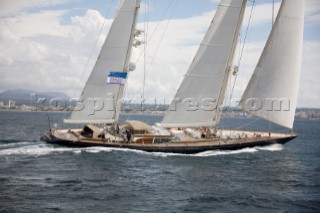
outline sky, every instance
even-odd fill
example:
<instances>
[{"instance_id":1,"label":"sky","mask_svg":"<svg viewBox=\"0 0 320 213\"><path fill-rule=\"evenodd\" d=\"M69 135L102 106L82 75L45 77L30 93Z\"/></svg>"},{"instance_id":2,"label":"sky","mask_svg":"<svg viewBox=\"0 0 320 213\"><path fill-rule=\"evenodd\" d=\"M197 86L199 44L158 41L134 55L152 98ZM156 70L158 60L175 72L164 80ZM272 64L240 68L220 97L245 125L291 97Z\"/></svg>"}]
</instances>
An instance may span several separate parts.
<instances>
[{"instance_id":1,"label":"sky","mask_svg":"<svg viewBox=\"0 0 320 213\"><path fill-rule=\"evenodd\" d=\"M95 62L113 19L119 4L119 0L96 0L92 1L80 0L0 0L0 92L9 89L28 89L43 92L48 91L63 92L72 97L78 97L81 92ZM131 60L137 63L137 69L130 74L125 96L130 97L140 96L144 92L146 98L168 99L173 98L194 56L215 13L219 0L142 0L141 12L139 18L138 28L146 29L147 45L146 58L143 53L144 46L135 48ZM248 3L245 17L234 65L238 65L240 51L244 45L239 71L232 97L240 98L251 75L257 63L271 28L272 20L272 0L256 0L248 32L246 31L251 11L252 1ZM305 23L303 57L298 104L299 107L311 107L320 108L320 15L320 0L305 0ZM275 13L277 13L281 1L275 0ZM143 82L146 73L146 82L143 90ZM236 80L232 77L230 86ZM230 91L226 92L230 98ZM144 57L146 61L144 67Z\"/></svg>"}]
</instances>

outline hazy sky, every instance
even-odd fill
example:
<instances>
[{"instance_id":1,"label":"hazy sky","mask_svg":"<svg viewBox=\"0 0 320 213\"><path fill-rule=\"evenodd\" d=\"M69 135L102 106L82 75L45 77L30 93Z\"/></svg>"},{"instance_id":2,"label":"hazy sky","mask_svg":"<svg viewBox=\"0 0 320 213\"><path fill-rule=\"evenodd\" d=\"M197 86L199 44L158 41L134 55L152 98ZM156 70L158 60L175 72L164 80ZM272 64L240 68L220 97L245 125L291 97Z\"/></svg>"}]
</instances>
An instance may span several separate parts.
<instances>
[{"instance_id":1,"label":"hazy sky","mask_svg":"<svg viewBox=\"0 0 320 213\"><path fill-rule=\"evenodd\" d=\"M81 91L95 61L119 4L119 0L0 0L0 91L11 89L30 89L40 91L53 91L64 92L72 96L78 96ZM148 8L145 0L143 0L138 27L142 29L148 26L147 66L147 71L145 91L146 97L155 98L172 98L190 64L215 12L218 0L149 0ZM320 52L320 0L305 0L305 35L300 90L298 107L320 107ZM272 11L272 0L257 0L253 11L252 18L236 83L233 97L240 97L251 75L258 60L267 37L270 31ZM141 95L143 76L143 57L139 57L143 51L143 46L134 50L132 60L137 62L137 70L130 74L126 95L131 97ZM253 1L249 1L240 41L244 39ZM238 65L239 54L237 54L234 65ZM276 13L281 1L276 1ZM102 32L94 49L95 43L102 28ZM88 62L92 50L94 54L88 64ZM148 21L145 25L146 16Z\"/></svg>"}]
</instances>

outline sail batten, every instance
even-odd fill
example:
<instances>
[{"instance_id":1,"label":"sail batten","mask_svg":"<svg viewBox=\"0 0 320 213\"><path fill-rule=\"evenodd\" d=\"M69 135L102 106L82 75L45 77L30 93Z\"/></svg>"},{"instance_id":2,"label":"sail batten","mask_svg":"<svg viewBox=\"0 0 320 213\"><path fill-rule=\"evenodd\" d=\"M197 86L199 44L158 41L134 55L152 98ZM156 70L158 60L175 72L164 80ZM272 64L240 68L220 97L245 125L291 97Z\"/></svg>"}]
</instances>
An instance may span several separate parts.
<instances>
[{"instance_id":1,"label":"sail batten","mask_svg":"<svg viewBox=\"0 0 320 213\"><path fill-rule=\"evenodd\" d=\"M283 0L277 17L272 30L266 44L256 68L242 97L240 105L246 112L287 128L292 129L294 121L298 92L300 76L302 52L303 38L304 12L304 4L302 0ZM285 106L281 106L284 101L286 102ZM273 100L272 104L270 108L270 100ZM251 107L253 103L258 107ZM277 106L275 109L274 102Z\"/></svg>"},{"instance_id":2,"label":"sail batten","mask_svg":"<svg viewBox=\"0 0 320 213\"><path fill-rule=\"evenodd\" d=\"M206 34L197 52L195 57L186 74L175 96L175 100L182 100L179 102L173 102L170 108L167 112L163 120L162 125L167 127L186 126L195 126L192 124L197 124L201 126L214 126L218 124L215 118L219 117L219 113L217 109L217 103L223 92L223 85L225 83L225 77L228 72L230 60L234 56L235 45L239 35L239 29L241 25L246 4L246 0L222 0Z\"/></svg>"},{"instance_id":3,"label":"sail batten","mask_svg":"<svg viewBox=\"0 0 320 213\"><path fill-rule=\"evenodd\" d=\"M121 1L119 9L115 17L99 56L79 100L76 104L75 108L72 112L69 120L65 120L66 123L112 123L117 122L120 102L123 95L123 83L125 80L113 76L112 83L108 82L110 79L110 73L126 73L132 50L132 42L134 38L134 32L136 24L138 10L140 6L140 0L132 0L128 1Z\"/></svg>"}]
</instances>

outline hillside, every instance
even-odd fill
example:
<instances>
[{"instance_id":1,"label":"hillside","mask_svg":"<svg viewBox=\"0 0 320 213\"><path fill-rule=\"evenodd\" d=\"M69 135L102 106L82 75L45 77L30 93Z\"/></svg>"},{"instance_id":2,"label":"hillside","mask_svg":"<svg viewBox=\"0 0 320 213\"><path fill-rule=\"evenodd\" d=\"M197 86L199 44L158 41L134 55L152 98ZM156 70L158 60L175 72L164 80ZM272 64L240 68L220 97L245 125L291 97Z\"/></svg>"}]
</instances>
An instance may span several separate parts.
<instances>
[{"instance_id":1,"label":"hillside","mask_svg":"<svg viewBox=\"0 0 320 213\"><path fill-rule=\"evenodd\" d=\"M17 106L18 105L24 105L22 104L29 105L33 105L36 103L36 99L43 98L50 100L54 98L57 98L65 100L69 100L70 98L67 94L58 92L43 92L41 93L36 91L30 90L20 89L17 89L13 90L7 90L1 93L0 94L0 101L3 101L6 105L10 99L11 100L16 101Z\"/></svg>"}]
</instances>

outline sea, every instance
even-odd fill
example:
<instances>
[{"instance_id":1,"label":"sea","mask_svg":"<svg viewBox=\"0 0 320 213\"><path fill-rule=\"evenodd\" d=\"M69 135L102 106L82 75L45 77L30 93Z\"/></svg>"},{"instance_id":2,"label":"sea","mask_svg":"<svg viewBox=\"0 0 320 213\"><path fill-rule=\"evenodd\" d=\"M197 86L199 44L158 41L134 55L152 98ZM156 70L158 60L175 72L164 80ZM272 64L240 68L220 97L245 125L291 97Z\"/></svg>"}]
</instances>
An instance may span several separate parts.
<instances>
[{"instance_id":1,"label":"sea","mask_svg":"<svg viewBox=\"0 0 320 213\"><path fill-rule=\"evenodd\" d=\"M248 148L232 151L209 151L191 155L163 153L149 153L141 151L98 147L90 148L72 148L40 142L40 137L56 122L61 128L66 126L61 121L70 115L63 112L36 112L0 111L0 212L140 212L240 212L320 212L320 120L296 120L294 130L300 136L284 145ZM221 128L268 130L269 126L258 119L248 118L223 118ZM162 116L148 115L121 115L120 120L138 119L151 124L162 120ZM276 127L270 127L278 131L283 131Z\"/></svg>"}]
</instances>

